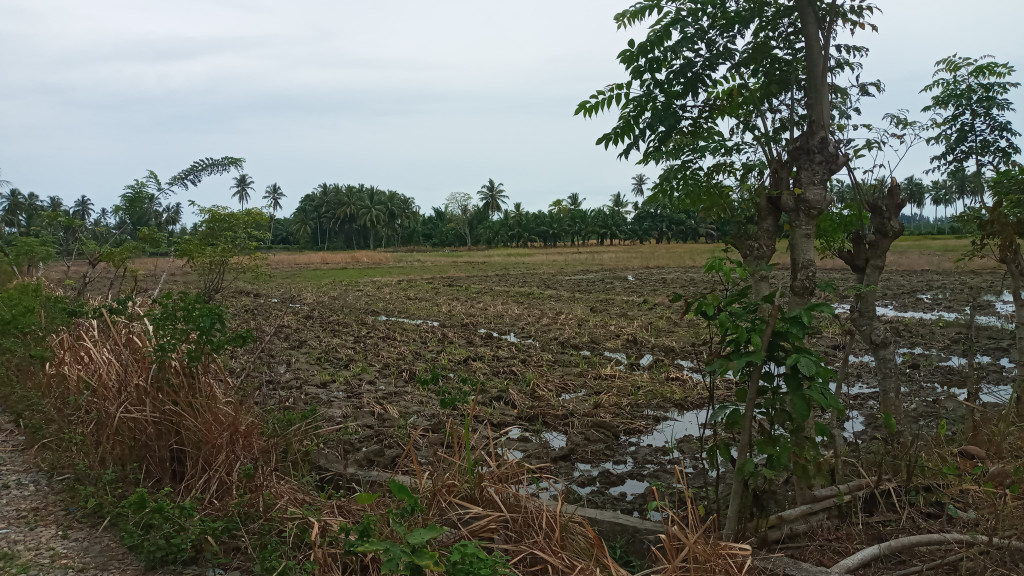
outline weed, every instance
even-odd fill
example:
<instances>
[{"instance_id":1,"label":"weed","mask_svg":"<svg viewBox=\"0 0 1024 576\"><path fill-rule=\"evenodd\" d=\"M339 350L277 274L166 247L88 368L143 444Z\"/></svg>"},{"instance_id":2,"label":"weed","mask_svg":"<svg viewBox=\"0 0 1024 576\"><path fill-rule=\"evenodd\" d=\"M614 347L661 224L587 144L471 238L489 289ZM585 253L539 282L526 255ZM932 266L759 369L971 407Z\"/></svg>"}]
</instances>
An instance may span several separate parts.
<instances>
[{"instance_id":1,"label":"weed","mask_svg":"<svg viewBox=\"0 0 1024 576\"><path fill-rule=\"evenodd\" d=\"M13 576L20 576L28 574L33 570L33 565L28 561L21 558L16 552L7 550L0 550L0 573Z\"/></svg>"},{"instance_id":2,"label":"weed","mask_svg":"<svg viewBox=\"0 0 1024 576\"><path fill-rule=\"evenodd\" d=\"M148 568L179 565L202 558L214 564L222 562L213 543L223 541L239 530L232 523L202 515L196 502L188 500L179 503L170 488L154 493L140 487L118 507L122 540L127 548L138 556Z\"/></svg>"},{"instance_id":3,"label":"weed","mask_svg":"<svg viewBox=\"0 0 1024 576\"><path fill-rule=\"evenodd\" d=\"M454 381L450 381L451 375L447 378L437 368L432 368L429 373L416 377L421 390L433 393L437 396L441 408L448 409L468 405L476 391L481 386L480 382L470 377L460 376Z\"/></svg>"}]
</instances>

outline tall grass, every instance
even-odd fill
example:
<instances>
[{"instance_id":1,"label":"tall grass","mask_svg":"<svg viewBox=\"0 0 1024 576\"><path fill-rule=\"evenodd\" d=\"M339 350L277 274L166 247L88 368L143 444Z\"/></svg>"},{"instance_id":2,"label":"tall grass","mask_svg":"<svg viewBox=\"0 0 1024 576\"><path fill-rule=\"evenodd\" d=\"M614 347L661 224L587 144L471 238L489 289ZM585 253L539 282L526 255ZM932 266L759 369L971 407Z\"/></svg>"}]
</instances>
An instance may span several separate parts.
<instances>
[{"instance_id":1,"label":"tall grass","mask_svg":"<svg viewBox=\"0 0 1024 576\"><path fill-rule=\"evenodd\" d=\"M189 366L180 353L160 360L153 354L153 334L146 322L111 317L104 312L101 320L81 320L54 338L45 386L48 407L70 429L80 431L94 469L127 469L138 465L149 482L174 488L186 499L202 497L206 503L231 501L243 470L269 474L275 467L276 450L263 436L262 425L253 408L237 400L230 381L219 362L209 361Z\"/></svg>"}]
</instances>

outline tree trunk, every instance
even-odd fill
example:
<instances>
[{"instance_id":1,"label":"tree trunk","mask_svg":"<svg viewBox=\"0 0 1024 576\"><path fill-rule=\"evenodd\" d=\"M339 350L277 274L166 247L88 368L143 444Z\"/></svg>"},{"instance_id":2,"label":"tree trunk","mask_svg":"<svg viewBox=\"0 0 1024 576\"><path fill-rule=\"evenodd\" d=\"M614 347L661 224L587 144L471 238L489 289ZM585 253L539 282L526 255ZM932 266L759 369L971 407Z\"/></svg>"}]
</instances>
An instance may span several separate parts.
<instances>
[{"instance_id":1,"label":"tree trunk","mask_svg":"<svg viewBox=\"0 0 1024 576\"><path fill-rule=\"evenodd\" d=\"M778 226L781 214L778 208L768 196L767 192L761 193L758 200L756 228L748 235L740 235L731 242L740 255L743 262L751 272L753 297L759 301L771 292L771 271L769 267L777 249Z\"/></svg>"},{"instance_id":2,"label":"tree trunk","mask_svg":"<svg viewBox=\"0 0 1024 576\"><path fill-rule=\"evenodd\" d=\"M821 200L807 203L807 210L801 210L799 197L795 197L796 210L790 211L791 220L790 239L790 292L789 309L795 310L805 307L813 300L817 288L815 232L818 219L830 202L824 187L820 186L812 192L804 189L802 195L810 193L818 195Z\"/></svg>"},{"instance_id":3,"label":"tree trunk","mask_svg":"<svg viewBox=\"0 0 1024 576\"><path fill-rule=\"evenodd\" d=\"M891 332L879 321L877 313L877 290L886 264L888 252L895 241L904 234L905 227L898 217L908 203L897 181L893 178L885 194L867 199L864 205L870 216L870 231L856 230L850 236L851 248L838 252L837 256L849 266L859 287L856 291L851 309L851 321L860 339L870 350L875 359L875 369L879 384L881 413L890 415L899 423L902 414L901 385L897 360L897 345Z\"/></svg>"},{"instance_id":4,"label":"tree trunk","mask_svg":"<svg viewBox=\"0 0 1024 576\"><path fill-rule=\"evenodd\" d=\"M790 309L802 308L813 299L816 289L815 231L818 218L828 209L834 199L827 192L830 179L847 165L848 157L840 151L838 143L831 136L831 97L829 79L830 44L822 42L823 37L830 38L831 30L822 31L817 0L795 0L804 42L807 79L805 91L808 126L790 145L790 158L797 170L798 187L790 194L783 196L783 210L789 215L791 223L791 282Z\"/></svg>"},{"instance_id":5,"label":"tree trunk","mask_svg":"<svg viewBox=\"0 0 1024 576\"><path fill-rule=\"evenodd\" d=\"M756 417L756 404L761 375L765 367L764 359L761 364L751 373L747 387L743 426L737 451L737 458L735 468L736 473L732 485L724 535L726 540L734 541L738 534L743 506L743 497L746 492L746 481L742 476L741 472L749 458L753 439L753 428ZM769 315L761 340L761 351L762 355L768 348L780 313L779 299L777 294L775 303Z\"/></svg>"},{"instance_id":6,"label":"tree trunk","mask_svg":"<svg viewBox=\"0 0 1024 576\"><path fill-rule=\"evenodd\" d=\"M1013 409L1018 417L1024 417L1024 296L1022 292L1024 288L1024 259L1019 242L1014 239L1011 248L1005 253L1004 264L1010 277L1013 301L1015 308L1014 319L1015 349L1016 353L1015 362L1017 368L1013 386Z\"/></svg>"}]
</instances>

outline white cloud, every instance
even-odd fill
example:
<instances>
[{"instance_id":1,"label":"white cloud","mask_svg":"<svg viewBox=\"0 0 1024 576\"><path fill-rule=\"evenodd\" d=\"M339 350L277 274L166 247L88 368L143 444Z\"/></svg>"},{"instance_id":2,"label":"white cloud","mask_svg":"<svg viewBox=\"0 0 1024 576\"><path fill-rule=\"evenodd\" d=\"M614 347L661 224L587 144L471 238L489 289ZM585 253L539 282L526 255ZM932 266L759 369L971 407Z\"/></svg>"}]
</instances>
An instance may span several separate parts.
<instances>
[{"instance_id":1,"label":"white cloud","mask_svg":"<svg viewBox=\"0 0 1024 576\"><path fill-rule=\"evenodd\" d=\"M0 20L0 46L4 75L0 92L0 164L5 178L39 194L92 195L99 204L111 204L123 185L151 168L165 177L202 155L239 155L248 158L248 169L260 187L277 180L287 191L290 205L320 181L375 183L414 195L425 209L453 190L474 190L490 176L505 183L513 198L534 209L576 190L597 204L617 190L625 190L636 168L592 144L611 118L586 121L572 116L576 103L598 87L624 77L614 58L629 36L616 29L610 17L629 2L605 0L491 2L475 0L365 2L317 0L282 2L270 0L91 0L6 0ZM1024 51L1014 29L1024 10L1016 1L977 0L968 9L958 0L902 0L883 4L880 36L863 39L874 48L865 75L884 79L890 92L865 110L875 117L892 108L919 109L925 99L916 93L929 78L933 61L954 51L972 54L991 53L1024 66ZM227 179L208 182L193 197L202 202L228 202ZM916 171L926 166L928 153L920 153L908 165Z\"/></svg>"}]
</instances>

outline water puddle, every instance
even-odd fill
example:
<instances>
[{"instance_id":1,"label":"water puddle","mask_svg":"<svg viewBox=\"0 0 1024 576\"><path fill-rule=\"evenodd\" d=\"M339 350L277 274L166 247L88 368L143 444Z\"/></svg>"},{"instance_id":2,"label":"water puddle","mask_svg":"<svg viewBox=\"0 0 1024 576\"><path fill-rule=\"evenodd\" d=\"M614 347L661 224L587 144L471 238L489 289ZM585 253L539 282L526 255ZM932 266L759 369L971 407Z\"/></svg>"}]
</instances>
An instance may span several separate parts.
<instances>
[{"instance_id":1,"label":"water puddle","mask_svg":"<svg viewBox=\"0 0 1024 576\"><path fill-rule=\"evenodd\" d=\"M956 356L952 356L950 360L938 364L938 366L952 367L959 368L969 366L969 359ZM975 361L978 364L988 364L992 363L992 358L987 356L977 355Z\"/></svg>"},{"instance_id":2,"label":"water puddle","mask_svg":"<svg viewBox=\"0 0 1024 576\"><path fill-rule=\"evenodd\" d=\"M479 329L477 333L486 334L491 334L493 337L502 339L512 343L516 343L533 344L531 345L540 346L537 342L531 339L524 339L518 338L512 333L506 335L502 335L496 332L483 329Z\"/></svg>"},{"instance_id":3,"label":"water puddle","mask_svg":"<svg viewBox=\"0 0 1024 576\"><path fill-rule=\"evenodd\" d=\"M696 371L698 367L695 363L687 360L677 360L675 364L683 368L682 372L693 379L698 382L705 382L706 380L705 376L701 373Z\"/></svg>"},{"instance_id":4,"label":"water puddle","mask_svg":"<svg viewBox=\"0 0 1024 576\"><path fill-rule=\"evenodd\" d=\"M667 419L660 423L652 432L637 439L640 446L663 447L674 447L677 440L690 436L700 436L711 411L710 406L682 413L672 412L665 415Z\"/></svg>"},{"instance_id":5,"label":"water puddle","mask_svg":"<svg viewBox=\"0 0 1024 576\"><path fill-rule=\"evenodd\" d=\"M436 327L440 326L439 322L430 321L424 320L415 320L400 318L393 318L382 315L382 316L377 317L377 320L382 321L387 321L404 323L412 325L426 325Z\"/></svg>"},{"instance_id":6,"label":"water puddle","mask_svg":"<svg viewBox=\"0 0 1024 576\"><path fill-rule=\"evenodd\" d=\"M559 432L545 432L542 436L553 449L557 450L563 448L567 445L567 435Z\"/></svg>"},{"instance_id":7,"label":"water puddle","mask_svg":"<svg viewBox=\"0 0 1024 576\"><path fill-rule=\"evenodd\" d=\"M844 433L844 437L851 440L854 438L855 434L864 430L865 430L865 420L863 415L857 410L849 410L847 414L847 421L845 422Z\"/></svg>"},{"instance_id":8,"label":"water puddle","mask_svg":"<svg viewBox=\"0 0 1024 576\"><path fill-rule=\"evenodd\" d=\"M618 361L624 365L628 364L628 359L625 353L618 353L604 352L604 357L610 358L614 360Z\"/></svg>"},{"instance_id":9,"label":"water puddle","mask_svg":"<svg viewBox=\"0 0 1024 576\"><path fill-rule=\"evenodd\" d=\"M647 482L626 479L624 485L609 488L609 492L614 495L624 495L627 500L630 500L645 493L650 488L650 484Z\"/></svg>"},{"instance_id":10,"label":"water puddle","mask_svg":"<svg viewBox=\"0 0 1024 576\"><path fill-rule=\"evenodd\" d=\"M875 360L873 356L869 355L860 356L850 355L848 360L850 364L855 364L862 363L867 364L871 366L875 366Z\"/></svg>"},{"instance_id":11,"label":"water puddle","mask_svg":"<svg viewBox=\"0 0 1024 576\"><path fill-rule=\"evenodd\" d=\"M910 311L900 311L890 306L884 305L879 305L876 310L879 317L909 319L929 321L967 321L967 311L961 314L939 311L928 312ZM975 323L981 326L992 327L1004 329L1013 329L1013 323L993 316L976 316ZM835 304L834 308L837 314L848 314L850 310L850 304Z\"/></svg>"},{"instance_id":12,"label":"water puddle","mask_svg":"<svg viewBox=\"0 0 1024 576\"><path fill-rule=\"evenodd\" d=\"M1015 306L1013 302L1013 297L1012 293L1008 291L1004 291L1001 295L986 295L982 297L982 301L992 302L997 313L1003 316L1012 316L1015 312Z\"/></svg>"}]
</instances>

